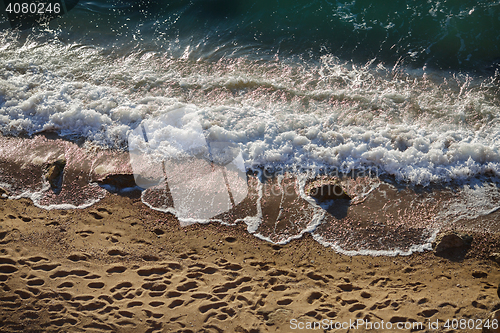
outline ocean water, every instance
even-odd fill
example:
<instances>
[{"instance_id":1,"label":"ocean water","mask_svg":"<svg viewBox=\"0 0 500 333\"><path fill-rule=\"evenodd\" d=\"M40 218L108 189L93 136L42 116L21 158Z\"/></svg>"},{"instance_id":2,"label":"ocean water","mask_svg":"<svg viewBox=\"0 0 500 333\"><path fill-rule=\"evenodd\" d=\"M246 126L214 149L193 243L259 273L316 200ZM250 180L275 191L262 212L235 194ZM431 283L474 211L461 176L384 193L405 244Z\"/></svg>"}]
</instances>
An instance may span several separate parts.
<instances>
[{"instance_id":1,"label":"ocean water","mask_svg":"<svg viewBox=\"0 0 500 333\"><path fill-rule=\"evenodd\" d=\"M245 170L314 170L312 177L320 175L323 169L332 168L346 174L369 168L388 179L389 192L375 182L351 195L362 198L366 209L379 209L376 204L403 185L413 188L445 188L459 198L454 201L445 195L406 196L414 210L400 216L392 232L410 224L411 216L425 208L433 214L419 228L419 237L407 236L401 243L391 236L381 247L368 240L367 231L370 227L361 222L357 241L346 241L354 231L342 224L335 228L324 215L325 209L309 199L303 190L306 182L296 173L297 196L309 203L285 229L265 227L263 211L245 219L251 232L269 241L283 243L310 231L319 242L350 254L362 253L405 254L428 248L437 230L456 221L488 216L500 206L497 186L500 166L500 1L381 2L367 1L213 1L80 1L71 11L47 24L25 30L5 29L0 32L0 131L4 136L31 137L39 133L53 132L66 139L85 142L86 147L99 147L129 151L129 136L146 122L152 122L178 110L189 110L200 127L178 128L177 137L186 140L200 134L209 141L228 142L237 147ZM176 212L151 198L152 188L144 191L143 199L151 208ZM148 134L160 143L167 140L161 125ZM262 210L263 187L255 184L256 205ZM360 208L359 221L388 221L387 216L363 217ZM429 208L429 202L439 202L439 207ZM103 196L96 188L96 201ZM376 235L384 232L378 229L369 233ZM26 192L39 193L42 187Z\"/></svg>"}]
</instances>

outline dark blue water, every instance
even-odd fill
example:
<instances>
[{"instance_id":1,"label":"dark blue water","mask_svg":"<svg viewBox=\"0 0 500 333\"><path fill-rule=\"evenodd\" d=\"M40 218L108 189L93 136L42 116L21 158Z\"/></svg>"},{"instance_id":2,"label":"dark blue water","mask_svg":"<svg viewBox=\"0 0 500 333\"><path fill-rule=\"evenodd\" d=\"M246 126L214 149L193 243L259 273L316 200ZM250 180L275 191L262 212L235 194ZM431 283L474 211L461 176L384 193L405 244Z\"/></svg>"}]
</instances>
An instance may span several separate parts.
<instances>
[{"instance_id":1,"label":"dark blue water","mask_svg":"<svg viewBox=\"0 0 500 333\"><path fill-rule=\"evenodd\" d=\"M261 0L257 1L223 0L157 1L81 1L72 11L56 22L65 34L99 43L106 43L120 49L165 49L173 52L189 48L189 56L194 59L218 58L232 56L264 57L269 55L282 57L297 56L309 58L324 54L332 54L344 60L364 63L373 59L388 65L426 66L439 69L472 70L495 68L500 60L500 1L382 1L364 0L342 1L293 1Z\"/></svg>"}]
</instances>

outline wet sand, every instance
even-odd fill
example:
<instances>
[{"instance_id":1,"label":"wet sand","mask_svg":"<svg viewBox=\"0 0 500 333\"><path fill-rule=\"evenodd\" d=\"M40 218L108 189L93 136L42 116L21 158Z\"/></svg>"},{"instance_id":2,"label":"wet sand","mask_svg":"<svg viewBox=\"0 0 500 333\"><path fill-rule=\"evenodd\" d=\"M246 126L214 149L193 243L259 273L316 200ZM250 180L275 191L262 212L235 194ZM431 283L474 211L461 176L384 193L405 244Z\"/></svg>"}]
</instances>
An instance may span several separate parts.
<instances>
[{"instance_id":1,"label":"wet sand","mask_svg":"<svg viewBox=\"0 0 500 333\"><path fill-rule=\"evenodd\" d=\"M381 323L415 325L407 331L452 332L442 327L447 319L485 319L491 311L500 307L497 291L500 274L497 263L487 259L488 253L498 251L498 236L475 235L472 247L463 258L444 259L429 252L397 257L344 256L320 245L308 234L283 246L273 245L248 234L245 225L225 226L215 223L182 227L171 214L154 211L142 205L137 192L124 196L110 194L93 206L83 209L49 211L35 207L29 199L0 199L0 331L6 332L303 332L323 330L299 330L299 325L316 322L343 323L358 319ZM440 322L440 330L428 329L429 322ZM425 326L421 331L414 323L420 322ZM369 332L387 332L392 330L385 328ZM364 327L349 332L365 332Z\"/></svg>"},{"instance_id":2,"label":"wet sand","mask_svg":"<svg viewBox=\"0 0 500 333\"><path fill-rule=\"evenodd\" d=\"M298 179L292 175L267 179L262 186L250 172L247 197L231 210L216 217L228 224L212 223L183 226L172 214L151 209L142 203L139 189L116 193L106 191L135 185L126 154L87 148L59 139L51 141L41 136L31 140L0 138L0 181L16 184L5 191L12 196L21 196L24 188L41 194L32 198L37 205L93 204L81 209L41 209L28 198L12 199L0 192L0 332L306 332L311 331L368 332L408 331L439 332L458 331L444 327L447 320L467 320L469 327L480 327L491 311L500 308L497 290L500 274L497 263L488 257L493 253L500 252L499 211L494 211L480 218L463 220L450 224L435 218L441 205L456 199L455 191L448 189L437 191L417 190L386 180L367 196L328 208L311 205L299 193ZM382 250L428 239L433 228L468 232L474 238L470 250L439 257L430 250L406 256L346 256L320 244L316 236L332 237L354 248L361 245ZM302 233L316 215L324 219L313 235L307 232L285 245L271 244L247 232L248 225L237 221L257 213L260 206L262 222L255 231L276 242ZM143 199L158 207L168 206L173 199L150 188L143 195ZM47 180L48 169L56 160L64 165L64 175L55 175L51 185ZM361 324L354 329L345 325L356 321ZM360 322L373 324L370 330Z\"/></svg>"},{"instance_id":3,"label":"wet sand","mask_svg":"<svg viewBox=\"0 0 500 333\"><path fill-rule=\"evenodd\" d=\"M123 193L136 188L136 181L150 183L141 198L145 206L164 212L175 212L183 225L193 223L188 218L220 220L223 224L234 224L244 220L247 224L250 232L273 243L282 244L310 232L317 241L344 254L406 255L416 251L430 250L432 241L439 230L460 230L468 232L485 232L494 234L500 232L499 218L500 184L496 178L472 179L468 183L425 186L416 186L399 182L387 175L363 171L357 174L332 176L306 171L271 173L261 169L241 172L220 166L211 166L203 160L195 159L186 165L181 164L177 173L170 170L166 180L161 164L151 166L146 160L139 163L146 173L138 176L131 164L131 154L124 151L108 150L39 135L31 139L0 137L0 187L5 186L10 198L31 198L37 207L53 209L90 207L111 192ZM314 198L305 193L318 184L338 181L339 189L345 191L347 199L325 200L321 196ZM224 172L225 182L215 181ZM224 195L229 195L224 203Z\"/></svg>"}]
</instances>

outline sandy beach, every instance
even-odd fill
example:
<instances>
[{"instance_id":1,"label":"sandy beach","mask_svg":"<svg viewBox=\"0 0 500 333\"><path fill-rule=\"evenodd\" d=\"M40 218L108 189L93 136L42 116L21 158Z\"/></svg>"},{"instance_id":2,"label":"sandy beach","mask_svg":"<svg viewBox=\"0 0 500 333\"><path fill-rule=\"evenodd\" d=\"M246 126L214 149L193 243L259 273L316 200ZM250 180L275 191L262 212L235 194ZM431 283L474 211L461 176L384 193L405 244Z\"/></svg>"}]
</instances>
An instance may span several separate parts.
<instances>
[{"instance_id":1,"label":"sandy beach","mask_svg":"<svg viewBox=\"0 0 500 333\"><path fill-rule=\"evenodd\" d=\"M463 332L500 333L500 1L254 1L202 0L156 1L60 0L30 3L6 1L0 21L0 333L126 333Z\"/></svg>"},{"instance_id":2,"label":"sandy beach","mask_svg":"<svg viewBox=\"0 0 500 333\"><path fill-rule=\"evenodd\" d=\"M244 225L224 226L214 223L181 227L172 215L151 210L143 205L135 192L125 196L110 194L95 205L85 209L63 210L46 210L35 207L29 199L13 200L2 198L0 202L0 326L2 332L305 332L311 331L372 332L412 331L433 332L464 332L480 330L444 328L447 321L464 319L478 327L500 304L497 294L499 277L498 264L487 258L489 253L498 251L498 237L475 236L471 249L463 257L449 258L438 257L432 251L397 257L344 256L320 245L307 235L284 246L272 245L247 233ZM356 321L362 323L371 322L375 327L346 327Z\"/></svg>"}]
</instances>

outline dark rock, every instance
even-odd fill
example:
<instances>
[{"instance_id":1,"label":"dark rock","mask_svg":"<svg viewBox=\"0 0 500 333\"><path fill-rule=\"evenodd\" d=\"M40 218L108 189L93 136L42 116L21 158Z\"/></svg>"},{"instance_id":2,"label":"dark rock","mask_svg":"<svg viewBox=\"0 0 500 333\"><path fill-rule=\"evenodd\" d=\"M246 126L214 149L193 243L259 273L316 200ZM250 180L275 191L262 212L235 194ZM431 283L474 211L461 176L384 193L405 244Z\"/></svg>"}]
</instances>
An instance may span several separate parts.
<instances>
[{"instance_id":1,"label":"dark rock","mask_svg":"<svg viewBox=\"0 0 500 333\"><path fill-rule=\"evenodd\" d=\"M135 183L134 175L130 174L112 174L107 176L102 180L97 182L101 186L105 185L110 186L115 190L118 190L126 188L131 188L136 186L136 181Z\"/></svg>"},{"instance_id":2,"label":"dark rock","mask_svg":"<svg viewBox=\"0 0 500 333\"><path fill-rule=\"evenodd\" d=\"M433 244L433 248L436 255L446 257L451 257L463 254L470 249L473 240L471 236L465 234L461 234L454 232L448 232L437 237Z\"/></svg>"},{"instance_id":3,"label":"dark rock","mask_svg":"<svg viewBox=\"0 0 500 333\"><path fill-rule=\"evenodd\" d=\"M64 169L66 165L66 159L59 159L54 162L47 165L45 171L44 177L49 183L53 191L56 192L60 191L62 184Z\"/></svg>"}]
</instances>

